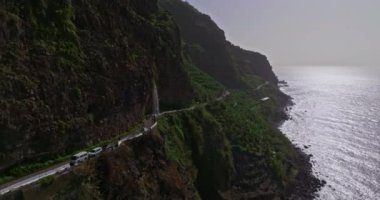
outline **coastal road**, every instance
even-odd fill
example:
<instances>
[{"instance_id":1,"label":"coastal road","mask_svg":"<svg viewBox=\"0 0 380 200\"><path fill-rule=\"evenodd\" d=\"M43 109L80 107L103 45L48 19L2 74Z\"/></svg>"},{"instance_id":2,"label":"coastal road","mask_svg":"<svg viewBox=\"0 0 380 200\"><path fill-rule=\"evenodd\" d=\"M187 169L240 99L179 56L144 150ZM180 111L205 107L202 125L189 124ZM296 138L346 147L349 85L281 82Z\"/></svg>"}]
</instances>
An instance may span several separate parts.
<instances>
[{"instance_id":1,"label":"coastal road","mask_svg":"<svg viewBox=\"0 0 380 200\"><path fill-rule=\"evenodd\" d=\"M36 182L48 176L64 173L71 169L71 167L69 164L69 160L61 163L44 170L40 171L19 179L10 182L0 186L0 196L12 191L16 190L22 187ZM144 128L144 130L139 132L133 133L127 136L120 139L116 142L118 146L119 145L127 141L130 141L140 137L154 129L157 125L157 121L151 118L146 121L147 122L145 126L148 126L148 128ZM205 106L211 102L207 102L201 104L195 105L188 108L181 109L162 112L163 113L156 114L157 118L165 115L181 112L195 110L196 108ZM231 94L229 91L226 91L220 96L214 99L217 101L222 101ZM270 83L267 82L259 86L254 90L259 90L266 85ZM114 143L109 143L112 144Z\"/></svg>"},{"instance_id":2,"label":"coastal road","mask_svg":"<svg viewBox=\"0 0 380 200\"><path fill-rule=\"evenodd\" d=\"M36 182L41 179L45 177L64 172L65 171L70 168L69 161L65 161L65 162L59 164L39 172L37 172L28 176L22 178L11 182L1 186L0 189L0 195L2 195L14 190L15 190L26 185Z\"/></svg>"},{"instance_id":3,"label":"coastal road","mask_svg":"<svg viewBox=\"0 0 380 200\"><path fill-rule=\"evenodd\" d=\"M211 102L206 102L208 103L204 103L192 106L188 108L181 109L168 111L163 112L158 114L159 117L162 116L166 115L180 112L189 111L196 109L196 108L205 106ZM230 92L228 91L224 91L222 95L214 99L217 101L223 101L226 97L230 95Z\"/></svg>"},{"instance_id":4,"label":"coastal road","mask_svg":"<svg viewBox=\"0 0 380 200\"><path fill-rule=\"evenodd\" d=\"M206 105L205 102L204 104L200 104L196 106L192 106L188 108L175 110L166 111L158 114L159 117L166 115L180 112L189 111L193 110L197 107Z\"/></svg>"},{"instance_id":5,"label":"coastal road","mask_svg":"<svg viewBox=\"0 0 380 200\"><path fill-rule=\"evenodd\" d=\"M254 90L258 91L257 90L263 89L261 88L269 84L269 81L266 81L266 82L262 84L255 88L257 89Z\"/></svg>"},{"instance_id":6,"label":"coastal road","mask_svg":"<svg viewBox=\"0 0 380 200\"><path fill-rule=\"evenodd\" d=\"M0 186L0 196L12 191L16 190L22 187L36 182L48 176L63 173L71 169L71 167L69 164L69 160L61 163L44 170L40 171L19 179L10 182ZM125 137L118 140L116 146L117 146L127 141L130 141L140 137L154 129L157 125L157 121L152 118L147 120L145 124L149 128L144 128L144 130L139 132L133 133ZM175 110L167 111L160 113L156 115L157 117L169 114L193 110L198 107L202 106L206 106L209 102L203 103L198 105L187 108ZM220 101L224 100L226 97L230 95L230 91L225 91L221 96L216 98L215 100ZM109 143L112 144L114 143Z\"/></svg>"},{"instance_id":7,"label":"coastal road","mask_svg":"<svg viewBox=\"0 0 380 200\"><path fill-rule=\"evenodd\" d=\"M19 179L0 186L0 195L3 195L11 191L17 190L17 189L22 187L36 182L48 176L63 173L69 170L71 167L69 163L71 161L66 161L61 163L44 170L40 171ZM147 132L140 132L139 132L137 133L131 134L117 141L118 145L119 145L127 141L133 140L142 136ZM153 129L157 126L157 122L153 122L150 118L150 127L145 131L149 131Z\"/></svg>"}]
</instances>

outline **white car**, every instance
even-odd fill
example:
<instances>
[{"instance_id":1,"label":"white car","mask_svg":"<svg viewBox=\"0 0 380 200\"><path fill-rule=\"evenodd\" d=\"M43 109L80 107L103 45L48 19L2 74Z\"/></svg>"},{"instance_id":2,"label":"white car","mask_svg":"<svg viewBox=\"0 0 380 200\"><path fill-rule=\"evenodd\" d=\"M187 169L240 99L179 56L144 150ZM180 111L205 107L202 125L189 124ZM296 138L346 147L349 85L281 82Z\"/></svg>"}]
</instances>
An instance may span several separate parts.
<instances>
[{"instance_id":1,"label":"white car","mask_svg":"<svg viewBox=\"0 0 380 200\"><path fill-rule=\"evenodd\" d=\"M88 152L83 151L83 152L78 153L72 156L72 158L70 162L70 165L73 166L85 161L86 160L88 159Z\"/></svg>"},{"instance_id":2,"label":"white car","mask_svg":"<svg viewBox=\"0 0 380 200\"><path fill-rule=\"evenodd\" d=\"M0 189L0 195L3 195L9 192L11 192L11 190L10 189L6 189L1 191Z\"/></svg>"},{"instance_id":3,"label":"white car","mask_svg":"<svg viewBox=\"0 0 380 200\"><path fill-rule=\"evenodd\" d=\"M150 129L146 127L145 126L142 130L143 133L147 133L149 130Z\"/></svg>"},{"instance_id":4,"label":"white car","mask_svg":"<svg viewBox=\"0 0 380 200\"><path fill-rule=\"evenodd\" d=\"M97 147L93 149L89 152L89 157L94 157L99 156L102 151L103 151L102 147Z\"/></svg>"}]
</instances>

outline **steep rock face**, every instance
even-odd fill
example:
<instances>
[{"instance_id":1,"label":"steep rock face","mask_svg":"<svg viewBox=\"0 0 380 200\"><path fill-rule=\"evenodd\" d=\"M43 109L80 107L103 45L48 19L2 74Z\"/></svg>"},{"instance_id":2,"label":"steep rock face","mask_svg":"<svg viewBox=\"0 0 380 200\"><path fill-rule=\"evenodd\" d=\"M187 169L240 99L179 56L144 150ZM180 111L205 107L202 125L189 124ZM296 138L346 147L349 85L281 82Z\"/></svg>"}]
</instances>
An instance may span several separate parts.
<instances>
[{"instance_id":1,"label":"steep rock face","mask_svg":"<svg viewBox=\"0 0 380 200\"><path fill-rule=\"evenodd\" d=\"M115 153L113 153L109 156L104 156L96 162L96 176L99 181L98 185L103 195L104 199L194 199L196 195L195 188L187 181L187 175L180 171L173 162L167 161L164 150L164 139L159 135L154 133L146 136L123 147Z\"/></svg>"},{"instance_id":2,"label":"steep rock face","mask_svg":"<svg viewBox=\"0 0 380 200\"><path fill-rule=\"evenodd\" d=\"M124 143L115 151L105 153L95 160L91 160L78 166L69 173L60 176L56 176L53 181L48 184L37 183L28 187L21 189L20 191L12 192L4 196L0 196L0 200L17 199L27 200L46 199L69 200L89 200L112 199L180 199L199 199L195 188L184 171L177 167L175 163L167 159L165 153L163 137L156 133L151 133L135 140L131 142Z\"/></svg>"},{"instance_id":3,"label":"steep rock face","mask_svg":"<svg viewBox=\"0 0 380 200\"><path fill-rule=\"evenodd\" d=\"M185 51L189 55L196 66L213 77L226 86L232 88L241 88L247 86L241 82L241 77L247 75L255 75L260 77L275 84L278 82L277 78L273 72L271 66L266 57L258 53L242 49L232 44L226 40L224 33L209 16L201 13L194 8L189 4L180 0L159 0L159 3L162 8L170 12L174 17L180 28L182 37L186 43L184 47Z\"/></svg>"},{"instance_id":4,"label":"steep rock face","mask_svg":"<svg viewBox=\"0 0 380 200\"><path fill-rule=\"evenodd\" d=\"M238 48L226 41L223 33L212 20L182 1L166 0L162 2L183 7L190 18L184 45L180 44L179 30L169 15L158 11L155 0L83 0L73 1L61 0L48 2L39 0L20 0L12 2L0 0L2 7L0 14L0 32L0 56L0 103L1 109L0 128L2 164L7 164L6 159L18 159L43 157L43 152L54 154L70 151L96 138L107 138L136 122L151 111L151 96L153 80L157 80L161 103L167 108L177 107L190 102L193 93L186 75L181 67L183 55L193 87L203 91L205 96L201 103L188 110L160 117L158 121L158 131L130 141L114 151L106 152L97 159L93 159L74 168L69 173L56 176L47 186L43 181L14 193L14 199L246 199L287 199L286 192L292 193L291 184L298 171L291 143L268 123L268 119L287 98L282 97L276 85L270 84L256 91L257 84L264 82L258 76L273 83L277 81L265 56ZM248 90L235 90L221 98L216 98L225 92L225 88L212 78L231 88L243 88ZM261 104L256 97L270 96L272 100ZM197 67L211 75L205 76ZM11 199L11 195L0 198Z\"/></svg>"},{"instance_id":5,"label":"steep rock face","mask_svg":"<svg viewBox=\"0 0 380 200\"><path fill-rule=\"evenodd\" d=\"M235 66L238 71L243 75L249 74L250 75L255 75L260 77L274 84L278 84L278 80L276 76L272 70L272 67L269 62L266 56L256 52L245 50L228 42L227 45L228 50L234 61Z\"/></svg>"},{"instance_id":6,"label":"steep rock face","mask_svg":"<svg viewBox=\"0 0 380 200\"><path fill-rule=\"evenodd\" d=\"M153 80L158 80L162 103L170 104L174 102L181 104L189 102L192 92L186 73L181 68L182 64L178 31L171 18L159 11L156 1L144 0L80 1L62 0L56 1L34 0L18 0L12 1L0 0L0 69L0 169L16 162L28 159L45 159L53 155L69 153L76 149L120 133L142 120L144 115L151 112L151 99ZM179 86L183 92L176 93Z\"/></svg>"},{"instance_id":7,"label":"steep rock face","mask_svg":"<svg viewBox=\"0 0 380 200\"><path fill-rule=\"evenodd\" d=\"M193 111L172 115L159 120L159 126L158 130L165 136L165 150L167 158L177 164L177 168L184 170L199 194L202 199L220 199L219 192L226 190L231 187L231 183L234 174L234 170L231 151L231 147L223 130L220 123L205 109L196 109Z\"/></svg>"},{"instance_id":8,"label":"steep rock face","mask_svg":"<svg viewBox=\"0 0 380 200\"><path fill-rule=\"evenodd\" d=\"M192 60L196 66L216 79L228 87L235 88L241 87L243 85L240 81L236 70L232 66L232 61L226 48L225 37L224 32L212 21L210 17L199 12L186 2L178 0L161 0L159 2L161 7L173 14L175 20L180 28L182 37L187 44L185 48L187 53L191 56Z\"/></svg>"}]
</instances>

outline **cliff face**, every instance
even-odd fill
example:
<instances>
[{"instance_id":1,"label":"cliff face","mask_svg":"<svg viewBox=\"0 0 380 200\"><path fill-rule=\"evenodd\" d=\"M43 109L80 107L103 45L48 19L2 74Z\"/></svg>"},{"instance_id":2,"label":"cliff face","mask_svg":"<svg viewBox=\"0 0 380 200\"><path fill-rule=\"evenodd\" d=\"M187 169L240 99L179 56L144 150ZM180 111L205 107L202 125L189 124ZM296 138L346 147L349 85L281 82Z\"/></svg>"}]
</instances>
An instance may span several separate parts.
<instances>
[{"instance_id":1,"label":"cliff face","mask_svg":"<svg viewBox=\"0 0 380 200\"><path fill-rule=\"evenodd\" d=\"M256 52L245 50L241 48L230 43L227 43L227 48L234 62L235 67L239 72L242 75L255 75L260 77L274 84L278 84L278 80L276 76L272 70L272 67L269 62L266 56Z\"/></svg>"},{"instance_id":2,"label":"cliff face","mask_svg":"<svg viewBox=\"0 0 380 200\"><path fill-rule=\"evenodd\" d=\"M190 5L181 1L174 0L163 0L158 2L162 8L170 12L173 16L180 28L183 39L186 44L185 48L195 65L205 72L214 77L220 82L225 85L233 88L242 87L243 84L240 81L236 70L232 66L232 61L226 49L225 38L224 32L212 21L210 17L199 12Z\"/></svg>"},{"instance_id":3,"label":"cliff face","mask_svg":"<svg viewBox=\"0 0 380 200\"><path fill-rule=\"evenodd\" d=\"M167 160L164 147L165 143L162 137L156 133L153 133L122 145L117 151L105 153L96 160L92 160L83 165L78 166L69 173L56 177L49 182L45 183L41 182L31 186L24 188L20 191L8 194L0 197L1 200L9 200L13 199L24 200L41 200L46 199L69 200L90 200L113 199L150 199L154 200L161 199L199 199L196 190L189 179L188 175L172 161Z\"/></svg>"},{"instance_id":4,"label":"cliff face","mask_svg":"<svg viewBox=\"0 0 380 200\"><path fill-rule=\"evenodd\" d=\"M94 165L95 173L91 174L96 180L89 183L97 185L103 199L195 199L197 195L196 190L190 183L188 179L188 175L182 172L177 167L175 163L166 159L164 146L165 142L160 135L153 133L126 145L122 146L118 151L101 157ZM86 177L86 174L80 174Z\"/></svg>"},{"instance_id":5,"label":"cliff face","mask_svg":"<svg viewBox=\"0 0 380 200\"><path fill-rule=\"evenodd\" d=\"M143 119L144 115L151 112L151 98L153 82L157 81L162 105L181 105L189 103L192 97L192 92L187 76L182 67L180 38L177 27L168 15L159 11L156 1L146 0L79 1L63 0L54 1L36 0L18 0L12 1L0 0L0 162L0 169L13 163L27 159L45 159L53 155L69 153L76 149L123 132ZM182 94L175 92L181 87Z\"/></svg>"},{"instance_id":6,"label":"cliff face","mask_svg":"<svg viewBox=\"0 0 380 200\"><path fill-rule=\"evenodd\" d=\"M209 16L199 12L189 4L180 0L159 0L159 5L173 15L180 28L183 39L185 43L184 50L191 58L194 64L202 70L207 73L226 86L232 88L243 88L248 86L242 82L241 77L247 75L256 75L277 85L277 78L273 72L271 66L266 57L258 53L245 50L235 46L226 40L224 32L221 30Z\"/></svg>"},{"instance_id":7,"label":"cliff face","mask_svg":"<svg viewBox=\"0 0 380 200\"><path fill-rule=\"evenodd\" d=\"M96 199L287 199L299 170L294 149L288 139L272 126L270 119L288 99L277 88L277 80L266 57L258 53L244 50L226 41L223 31L208 17L181 0L160 0L160 5L174 16L160 10L155 0L50 0L18 0L14 1L0 0L0 137L0 169L15 162L29 159L33 161L71 152L103 139L108 139L136 124L147 114L151 113L153 84L157 83L161 106L165 109L182 108L192 108L158 117L158 128L140 138L127 142L114 151L105 153L100 156L71 169L69 173L44 180L0 199ZM271 97L267 102L259 101L263 97ZM266 81L272 82L255 90ZM226 93L226 87L236 89Z\"/></svg>"}]
</instances>

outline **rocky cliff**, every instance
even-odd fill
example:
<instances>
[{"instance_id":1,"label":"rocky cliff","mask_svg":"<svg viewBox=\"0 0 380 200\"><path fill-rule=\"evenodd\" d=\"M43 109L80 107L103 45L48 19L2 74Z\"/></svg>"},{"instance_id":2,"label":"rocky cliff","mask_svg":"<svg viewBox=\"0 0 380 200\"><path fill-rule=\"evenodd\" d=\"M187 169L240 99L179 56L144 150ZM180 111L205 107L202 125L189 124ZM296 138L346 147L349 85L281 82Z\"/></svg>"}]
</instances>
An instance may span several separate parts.
<instances>
[{"instance_id":1,"label":"rocky cliff","mask_svg":"<svg viewBox=\"0 0 380 200\"><path fill-rule=\"evenodd\" d=\"M272 67L268 60L266 56L256 52L245 50L228 42L227 44L227 48L234 62L234 66L242 76L247 75L253 75L257 76L274 84L278 84L278 80L272 69Z\"/></svg>"},{"instance_id":2,"label":"rocky cliff","mask_svg":"<svg viewBox=\"0 0 380 200\"><path fill-rule=\"evenodd\" d=\"M83 148L98 141L112 137L138 123L151 112L153 84L157 82L161 105L164 109L191 108L158 117L158 128L143 137L127 142L115 151L108 152L77 167L62 175L51 177L0 198L7 199L193 199L310 199L314 190L304 190L302 179L315 180L302 167L297 153L287 138L272 125L271 120L282 107L287 98L277 87L277 80L266 57L258 53L241 49L227 41L222 30L208 16L201 13L187 3L180 0L91 0L20 0L12 1L0 0L0 68L0 139L1 166L4 167L15 162L26 160L33 162ZM271 97L266 103L261 101L261 97ZM300 187L293 187L297 180Z\"/></svg>"},{"instance_id":3,"label":"rocky cliff","mask_svg":"<svg viewBox=\"0 0 380 200\"><path fill-rule=\"evenodd\" d=\"M242 49L234 45L227 41L224 33L209 16L198 11L188 3L180 0L159 0L159 5L173 15L176 22L179 25L184 42L184 52L188 54L195 65L228 87L233 88L242 88L247 87L242 80L242 76L251 75L256 75L275 84L279 81L273 72L270 64L264 55L254 52Z\"/></svg>"},{"instance_id":4,"label":"rocky cliff","mask_svg":"<svg viewBox=\"0 0 380 200\"><path fill-rule=\"evenodd\" d=\"M186 73L182 67L180 35L176 25L169 16L158 9L157 2L152 0L115 0L107 1L95 0L91 1L51 0L18 0L12 1L0 0L0 157L0 168L25 160L47 159L55 155L70 153L77 149L114 136L140 122L146 113L151 113L151 98L153 82L157 80L161 103L167 107L187 104L191 102L193 93Z\"/></svg>"}]
</instances>

